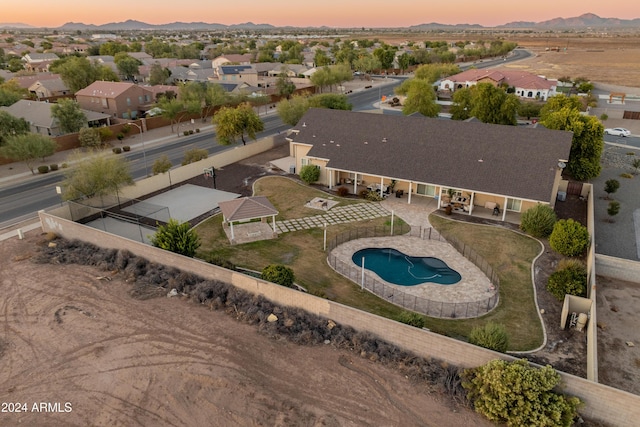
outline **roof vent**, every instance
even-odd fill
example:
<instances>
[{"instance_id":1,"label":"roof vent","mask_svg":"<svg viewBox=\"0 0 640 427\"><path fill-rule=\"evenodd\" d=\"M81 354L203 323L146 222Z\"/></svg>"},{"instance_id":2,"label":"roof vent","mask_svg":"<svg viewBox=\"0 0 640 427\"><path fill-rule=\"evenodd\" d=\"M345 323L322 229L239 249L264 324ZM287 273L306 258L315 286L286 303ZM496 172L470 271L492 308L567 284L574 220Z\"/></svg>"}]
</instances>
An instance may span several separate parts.
<instances>
[{"instance_id":1,"label":"roof vent","mask_svg":"<svg viewBox=\"0 0 640 427\"><path fill-rule=\"evenodd\" d=\"M340 147L340 144L336 144L337 147Z\"/></svg>"},{"instance_id":2,"label":"roof vent","mask_svg":"<svg viewBox=\"0 0 640 427\"><path fill-rule=\"evenodd\" d=\"M382 142L385 143L387 142L387 138L385 137L383 137Z\"/></svg>"},{"instance_id":3,"label":"roof vent","mask_svg":"<svg viewBox=\"0 0 640 427\"><path fill-rule=\"evenodd\" d=\"M330 144L331 142L333 145L334 141L335 140L330 140Z\"/></svg>"},{"instance_id":4,"label":"roof vent","mask_svg":"<svg viewBox=\"0 0 640 427\"><path fill-rule=\"evenodd\" d=\"M366 141L364 141L364 144L366 145L369 143Z\"/></svg>"},{"instance_id":5,"label":"roof vent","mask_svg":"<svg viewBox=\"0 0 640 427\"><path fill-rule=\"evenodd\" d=\"M482 163L483 161L483 159L480 159L477 161Z\"/></svg>"},{"instance_id":6,"label":"roof vent","mask_svg":"<svg viewBox=\"0 0 640 427\"><path fill-rule=\"evenodd\" d=\"M306 127L306 122L303 122L302 127Z\"/></svg>"}]
</instances>

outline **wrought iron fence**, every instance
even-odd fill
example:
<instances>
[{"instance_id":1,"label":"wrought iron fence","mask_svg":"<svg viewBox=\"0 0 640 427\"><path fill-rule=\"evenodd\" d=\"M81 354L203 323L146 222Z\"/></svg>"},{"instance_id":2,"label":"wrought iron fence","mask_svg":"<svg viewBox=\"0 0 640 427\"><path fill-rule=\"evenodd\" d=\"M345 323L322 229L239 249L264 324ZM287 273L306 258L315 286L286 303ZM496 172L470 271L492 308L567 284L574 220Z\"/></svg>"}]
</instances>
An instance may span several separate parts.
<instances>
[{"instance_id":1,"label":"wrought iron fence","mask_svg":"<svg viewBox=\"0 0 640 427\"><path fill-rule=\"evenodd\" d=\"M469 318L478 317L487 313L495 307L499 300L499 279L497 274L491 266L471 248L452 236L446 238L433 228L409 227L405 223L404 227L399 227L397 234L394 229L393 235L417 237L426 240L435 240L449 243L464 256L481 270L490 280L493 286L488 297L480 300L472 301L449 302L437 301L407 293L400 287L389 284L368 273L365 268L364 275L362 268L350 262L346 262L331 254L332 249L346 242L356 239L391 236L390 227L353 228L336 236L328 243L328 262L334 270L355 282L360 284L362 288L371 292L398 306L432 317L441 318Z\"/></svg>"}]
</instances>

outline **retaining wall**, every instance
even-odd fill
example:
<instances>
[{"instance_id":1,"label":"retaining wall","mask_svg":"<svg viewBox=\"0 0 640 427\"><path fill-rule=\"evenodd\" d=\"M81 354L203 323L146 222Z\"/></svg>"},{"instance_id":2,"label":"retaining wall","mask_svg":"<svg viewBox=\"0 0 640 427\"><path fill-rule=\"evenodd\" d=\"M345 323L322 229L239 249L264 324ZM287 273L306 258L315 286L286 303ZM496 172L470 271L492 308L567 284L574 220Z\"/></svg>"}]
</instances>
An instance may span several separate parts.
<instances>
[{"instance_id":1,"label":"retaining wall","mask_svg":"<svg viewBox=\"0 0 640 427\"><path fill-rule=\"evenodd\" d=\"M640 286L640 262L636 261L613 257L596 253L595 259L598 275L639 284Z\"/></svg>"},{"instance_id":2,"label":"retaining wall","mask_svg":"<svg viewBox=\"0 0 640 427\"><path fill-rule=\"evenodd\" d=\"M250 292L261 295L278 304L296 307L356 329L369 332L391 343L422 356L437 358L462 367L475 367L497 358L513 360L510 356L485 349L430 332L422 330L311 295L283 287L219 267L81 225L57 216L65 211L64 206L47 212L39 212L43 232L53 232L67 239L79 239L102 247L125 250L159 264L178 266L183 270L205 278L223 281ZM562 391L578 397L586 403L580 412L586 417L617 426L634 426L640 418L640 396L632 394L562 372Z\"/></svg>"}]
</instances>

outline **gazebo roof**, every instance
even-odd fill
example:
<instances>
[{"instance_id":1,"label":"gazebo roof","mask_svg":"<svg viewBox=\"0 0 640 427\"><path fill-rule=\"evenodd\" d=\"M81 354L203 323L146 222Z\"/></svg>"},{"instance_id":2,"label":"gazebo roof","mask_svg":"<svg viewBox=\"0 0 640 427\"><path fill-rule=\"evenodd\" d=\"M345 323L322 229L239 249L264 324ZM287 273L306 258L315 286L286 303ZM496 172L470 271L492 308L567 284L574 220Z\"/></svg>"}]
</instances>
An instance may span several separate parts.
<instances>
[{"instance_id":1,"label":"gazebo roof","mask_svg":"<svg viewBox=\"0 0 640 427\"><path fill-rule=\"evenodd\" d=\"M235 221L249 220L259 218L276 215L279 213L271 203L265 196L255 196L253 197L247 197L219 202L219 206L226 220L230 222Z\"/></svg>"}]
</instances>

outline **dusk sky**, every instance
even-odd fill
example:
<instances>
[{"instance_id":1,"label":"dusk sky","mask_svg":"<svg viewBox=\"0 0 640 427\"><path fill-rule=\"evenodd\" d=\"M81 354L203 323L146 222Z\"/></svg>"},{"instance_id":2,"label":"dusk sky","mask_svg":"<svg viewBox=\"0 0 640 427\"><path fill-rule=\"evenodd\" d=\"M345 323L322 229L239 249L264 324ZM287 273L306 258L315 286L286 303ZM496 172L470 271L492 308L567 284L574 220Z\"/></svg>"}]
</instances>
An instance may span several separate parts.
<instances>
[{"instance_id":1,"label":"dusk sky","mask_svg":"<svg viewBox=\"0 0 640 427\"><path fill-rule=\"evenodd\" d=\"M160 24L178 21L216 23L228 25L248 22L271 24L275 26L384 27L401 27L434 22L446 24L480 24L484 26L493 26L515 21L543 21L559 17L568 18L591 12L603 18L633 19L640 17L640 11L636 2L627 0L612 0L600 2L586 2L582 0L539 0L535 2L521 2L510 0L483 2L476 0L455 0L441 1L417 0L320 0L312 1L272 0L245 0L237 2L190 0L113 0L98 2L71 0L0 0L0 23L21 23L42 27L58 27L67 22L79 22L96 25L133 19L153 24Z\"/></svg>"}]
</instances>

